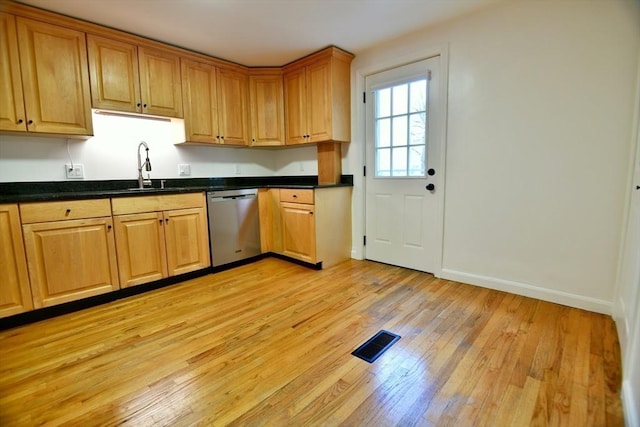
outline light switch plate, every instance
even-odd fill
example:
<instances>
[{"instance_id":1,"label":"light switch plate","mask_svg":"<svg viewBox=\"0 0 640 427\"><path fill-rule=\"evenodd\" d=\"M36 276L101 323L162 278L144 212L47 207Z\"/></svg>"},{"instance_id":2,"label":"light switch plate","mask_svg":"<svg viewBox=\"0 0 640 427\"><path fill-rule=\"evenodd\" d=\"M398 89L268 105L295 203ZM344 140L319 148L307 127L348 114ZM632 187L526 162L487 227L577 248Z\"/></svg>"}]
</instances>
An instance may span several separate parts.
<instances>
[{"instance_id":1,"label":"light switch plate","mask_svg":"<svg viewBox=\"0 0 640 427\"><path fill-rule=\"evenodd\" d=\"M178 170L179 176L189 176L191 175L190 166L189 164L178 164Z\"/></svg>"}]
</instances>

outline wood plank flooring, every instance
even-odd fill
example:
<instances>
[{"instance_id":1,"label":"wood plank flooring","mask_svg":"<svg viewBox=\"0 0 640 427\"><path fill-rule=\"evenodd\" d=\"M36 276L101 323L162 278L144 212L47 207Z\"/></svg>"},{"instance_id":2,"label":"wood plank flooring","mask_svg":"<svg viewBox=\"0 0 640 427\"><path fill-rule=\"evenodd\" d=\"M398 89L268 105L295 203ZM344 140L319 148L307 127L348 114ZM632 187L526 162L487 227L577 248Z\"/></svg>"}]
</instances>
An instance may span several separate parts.
<instances>
[{"instance_id":1,"label":"wood plank flooring","mask_svg":"<svg viewBox=\"0 0 640 427\"><path fill-rule=\"evenodd\" d=\"M314 271L282 260L270 259L67 315L0 332L0 426L62 425L69 426L119 425L144 426L230 425L269 426L347 425L352 426L482 426L623 426L620 399L621 365L615 325L610 317L528 298L438 279L432 275L371 262L351 260L326 270ZM403 336L372 365L349 353L382 328Z\"/></svg>"}]
</instances>

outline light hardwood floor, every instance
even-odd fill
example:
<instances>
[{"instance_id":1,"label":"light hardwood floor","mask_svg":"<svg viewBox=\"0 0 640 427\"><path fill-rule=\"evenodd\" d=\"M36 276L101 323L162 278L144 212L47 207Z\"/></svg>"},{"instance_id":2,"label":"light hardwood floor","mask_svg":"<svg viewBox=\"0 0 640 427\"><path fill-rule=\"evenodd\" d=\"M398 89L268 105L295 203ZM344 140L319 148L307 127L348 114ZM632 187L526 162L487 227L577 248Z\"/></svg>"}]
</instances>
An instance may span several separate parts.
<instances>
[{"instance_id":1,"label":"light hardwood floor","mask_svg":"<svg viewBox=\"0 0 640 427\"><path fill-rule=\"evenodd\" d=\"M0 426L62 425L79 426L108 425L296 425L390 426L394 425L493 426L559 425L568 426L621 426L619 346L611 317L532 299L439 279L427 274L371 262L352 260L319 272L280 260L270 259L60 317L0 332ZM350 355L351 351L382 328L397 333L403 337L372 365Z\"/></svg>"}]
</instances>

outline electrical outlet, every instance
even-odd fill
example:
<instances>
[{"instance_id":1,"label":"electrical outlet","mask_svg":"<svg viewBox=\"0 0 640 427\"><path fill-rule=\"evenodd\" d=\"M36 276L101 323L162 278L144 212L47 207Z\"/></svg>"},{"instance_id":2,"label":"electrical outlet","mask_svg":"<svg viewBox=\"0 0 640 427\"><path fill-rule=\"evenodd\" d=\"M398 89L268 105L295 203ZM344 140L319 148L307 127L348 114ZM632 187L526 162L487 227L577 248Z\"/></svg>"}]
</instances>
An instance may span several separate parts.
<instances>
[{"instance_id":1,"label":"electrical outlet","mask_svg":"<svg viewBox=\"0 0 640 427\"><path fill-rule=\"evenodd\" d=\"M75 163L73 165L69 164L65 164L65 168L66 176L67 179L84 179L84 165Z\"/></svg>"},{"instance_id":2,"label":"electrical outlet","mask_svg":"<svg viewBox=\"0 0 640 427\"><path fill-rule=\"evenodd\" d=\"M189 164L178 164L178 170L179 176L189 176L191 175L190 166Z\"/></svg>"}]
</instances>

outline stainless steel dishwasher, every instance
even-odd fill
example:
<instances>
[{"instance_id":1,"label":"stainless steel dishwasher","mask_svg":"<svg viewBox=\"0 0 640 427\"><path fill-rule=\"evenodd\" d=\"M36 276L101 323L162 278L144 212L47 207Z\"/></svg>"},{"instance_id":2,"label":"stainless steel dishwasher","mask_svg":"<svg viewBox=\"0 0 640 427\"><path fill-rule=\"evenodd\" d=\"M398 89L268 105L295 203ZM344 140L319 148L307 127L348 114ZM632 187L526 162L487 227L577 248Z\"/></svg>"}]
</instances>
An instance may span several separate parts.
<instances>
[{"instance_id":1,"label":"stainless steel dishwasher","mask_svg":"<svg viewBox=\"0 0 640 427\"><path fill-rule=\"evenodd\" d=\"M207 200L212 266L218 266L253 257L261 254L257 189L242 189L207 192Z\"/></svg>"}]
</instances>

